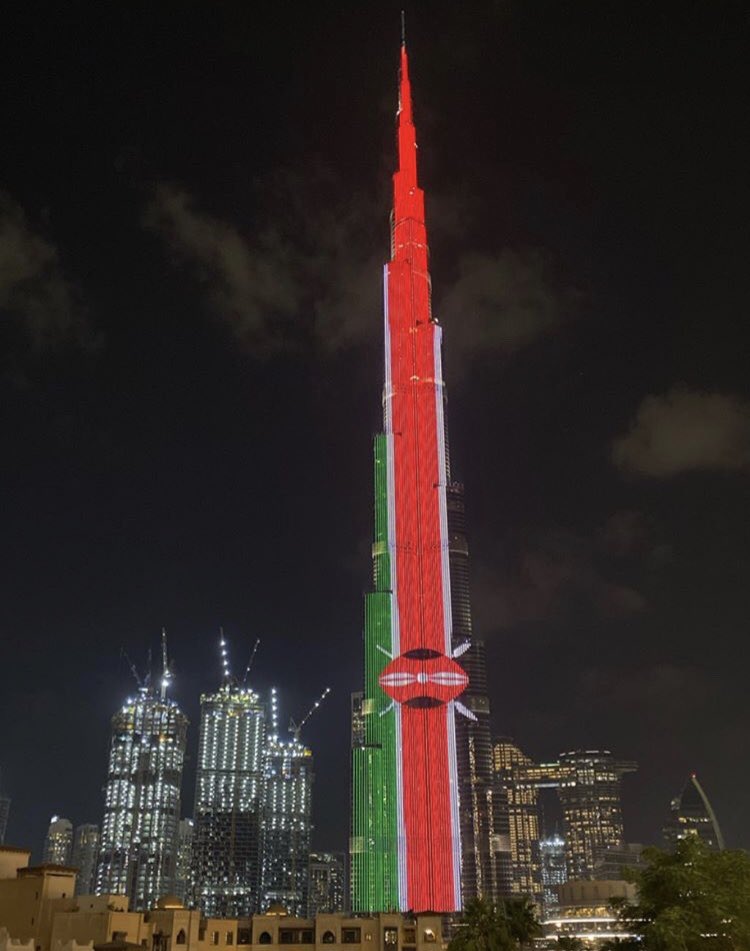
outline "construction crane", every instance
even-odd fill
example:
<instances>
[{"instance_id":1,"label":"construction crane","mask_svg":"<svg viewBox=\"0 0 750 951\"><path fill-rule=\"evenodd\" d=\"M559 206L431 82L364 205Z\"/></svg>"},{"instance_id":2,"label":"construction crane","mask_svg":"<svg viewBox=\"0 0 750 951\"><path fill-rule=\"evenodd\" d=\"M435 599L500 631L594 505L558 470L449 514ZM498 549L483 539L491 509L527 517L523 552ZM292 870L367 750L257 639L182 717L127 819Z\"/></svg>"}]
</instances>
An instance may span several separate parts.
<instances>
[{"instance_id":1,"label":"construction crane","mask_svg":"<svg viewBox=\"0 0 750 951\"><path fill-rule=\"evenodd\" d=\"M331 691L331 687L326 687L318 699L313 704L306 714L299 723L295 723L294 719L290 719L289 730L293 737L295 742L299 742L301 729L320 706Z\"/></svg>"},{"instance_id":2,"label":"construction crane","mask_svg":"<svg viewBox=\"0 0 750 951\"><path fill-rule=\"evenodd\" d=\"M242 683L243 688L246 686L248 677L250 673L260 642L260 638L257 638L251 653L245 672Z\"/></svg>"}]
</instances>

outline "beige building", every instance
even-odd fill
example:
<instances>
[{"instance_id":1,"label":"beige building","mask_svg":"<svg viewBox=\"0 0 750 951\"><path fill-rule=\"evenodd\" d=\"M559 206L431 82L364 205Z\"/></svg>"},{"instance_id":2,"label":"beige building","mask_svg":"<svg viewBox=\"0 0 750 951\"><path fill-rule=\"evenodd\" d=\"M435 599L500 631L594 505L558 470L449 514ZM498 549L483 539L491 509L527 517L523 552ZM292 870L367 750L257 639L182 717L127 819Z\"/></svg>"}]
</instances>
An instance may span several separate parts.
<instances>
[{"instance_id":1,"label":"beige building","mask_svg":"<svg viewBox=\"0 0 750 951\"><path fill-rule=\"evenodd\" d=\"M353 918L342 914L322 914L314 919L289 917L280 906L266 914L240 920L203 918L199 911L186 909L176 897L161 898L154 909L144 912L129 912L126 895L75 896L76 869L58 866L28 867L29 851L0 847L0 939L4 945L0 951L112 951L112 943L125 951L127 946L155 951L235 951L268 951L269 947L285 951L302 951L301 944L311 951L331 951L341 945L343 951L434 951L442 945L440 916L428 915L411 918L395 913Z\"/></svg>"}]
</instances>

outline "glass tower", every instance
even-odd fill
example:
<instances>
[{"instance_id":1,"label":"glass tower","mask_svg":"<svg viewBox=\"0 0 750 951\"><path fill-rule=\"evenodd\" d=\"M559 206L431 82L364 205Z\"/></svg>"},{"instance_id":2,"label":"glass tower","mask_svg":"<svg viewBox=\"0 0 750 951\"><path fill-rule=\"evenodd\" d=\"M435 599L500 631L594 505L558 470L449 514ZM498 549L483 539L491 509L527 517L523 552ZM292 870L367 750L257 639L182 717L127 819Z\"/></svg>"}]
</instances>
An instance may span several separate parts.
<instances>
[{"instance_id":1,"label":"glass tower","mask_svg":"<svg viewBox=\"0 0 750 951\"><path fill-rule=\"evenodd\" d=\"M178 823L180 818L181 781L185 754L188 720L175 702L166 698L164 686L159 695L148 685L139 688L137 696L130 698L112 718L112 730L96 886L97 894L127 894L132 910L149 910L158 898L174 891Z\"/></svg>"},{"instance_id":2,"label":"glass tower","mask_svg":"<svg viewBox=\"0 0 750 951\"><path fill-rule=\"evenodd\" d=\"M307 917L313 918L322 913L340 913L345 911L345 857L343 853L314 852L310 854L309 862L308 901Z\"/></svg>"},{"instance_id":3,"label":"glass tower","mask_svg":"<svg viewBox=\"0 0 750 951\"><path fill-rule=\"evenodd\" d=\"M266 722L265 705L253 690L227 682L215 693L202 695L198 765L196 780L192 858L195 903L207 917L247 917L259 911L260 867L260 816L263 788L263 759L266 742Z\"/></svg>"}]
</instances>

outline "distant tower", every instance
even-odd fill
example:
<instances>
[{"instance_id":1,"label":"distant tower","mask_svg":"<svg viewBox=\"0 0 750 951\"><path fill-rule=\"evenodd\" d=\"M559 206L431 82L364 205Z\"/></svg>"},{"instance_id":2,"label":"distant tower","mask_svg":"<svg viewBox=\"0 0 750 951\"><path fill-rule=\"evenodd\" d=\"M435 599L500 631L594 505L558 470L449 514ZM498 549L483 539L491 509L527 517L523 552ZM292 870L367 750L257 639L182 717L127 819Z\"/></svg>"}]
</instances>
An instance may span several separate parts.
<instances>
[{"instance_id":1,"label":"distant tower","mask_svg":"<svg viewBox=\"0 0 750 951\"><path fill-rule=\"evenodd\" d=\"M227 645L222 634L223 683L217 692L201 695L201 718L194 814L195 823L192 850L195 903L207 917L247 917L259 911L261 858L260 821L264 777L263 762L266 739L266 708L257 693L231 677L227 656Z\"/></svg>"},{"instance_id":2,"label":"distant tower","mask_svg":"<svg viewBox=\"0 0 750 951\"><path fill-rule=\"evenodd\" d=\"M261 910L266 911L272 904L279 904L286 908L290 915L302 917L306 914L308 894L308 869L311 844L312 820L312 786L314 778L312 751L300 741L300 725L292 724L292 739L285 741L280 739L277 730L278 703L276 692L272 690L271 703L271 730L267 743L264 761L264 801L262 821L262 889Z\"/></svg>"},{"instance_id":3,"label":"distant tower","mask_svg":"<svg viewBox=\"0 0 750 951\"><path fill-rule=\"evenodd\" d=\"M2 774L0 770L0 845L4 845L11 802L10 796L3 791L2 780Z\"/></svg>"},{"instance_id":4,"label":"distant tower","mask_svg":"<svg viewBox=\"0 0 750 951\"><path fill-rule=\"evenodd\" d=\"M74 832L71 865L78 869L75 891L77 895L89 895L94 893L96 877L96 867L99 849L99 827L95 824L84 824L76 827Z\"/></svg>"},{"instance_id":5,"label":"distant tower","mask_svg":"<svg viewBox=\"0 0 750 951\"><path fill-rule=\"evenodd\" d=\"M345 858L344 853L315 852L310 854L308 876L308 900L307 917L313 918L320 914L342 913L345 909Z\"/></svg>"},{"instance_id":6,"label":"distant tower","mask_svg":"<svg viewBox=\"0 0 750 951\"><path fill-rule=\"evenodd\" d=\"M623 774L637 770L636 762L616 760L609 751L576 751L561 754L559 758L560 778L558 790L563 810L566 847L566 861L569 880L594 878L597 853L601 850L620 846L623 842L623 821L621 803L621 781Z\"/></svg>"},{"instance_id":7,"label":"distant tower","mask_svg":"<svg viewBox=\"0 0 750 951\"><path fill-rule=\"evenodd\" d=\"M180 817L182 773L185 755L188 720L177 704L165 696L172 678L166 654L166 642L163 638L162 676L158 689L152 686L150 676L139 682L137 696L128 699L112 719L112 732L101 835L96 890L98 894L127 894L132 910L149 910L164 895L174 891L178 824Z\"/></svg>"},{"instance_id":8,"label":"distant tower","mask_svg":"<svg viewBox=\"0 0 750 951\"><path fill-rule=\"evenodd\" d=\"M193 851L194 821L188 818L180 820L178 828L174 893L186 907L194 902L195 880L193 868Z\"/></svg>"},{"instance_id":9,"label":"distant tower","mask_svg":"<svg viewBox=\"0 0 750 951\"><path fill-rule=\"evenodd\" d=\"M559 905L557 888L567 881L567 875L565 857L565 840L560 836L555 834L540 841L539 845L543 891L543 901L544 911L547 915Z\"/></svg>"},{"instance_id":10,"label":"distant tower","mask_svg":"<svg viewBox=\"0 0 750 951\"><path fill-rule=\"evenodd\" d=\"M72 823L66 818L53 816L48 829L44 844L42 862L48 864L67 866L71 865L71 855L73 835Z\"/></svg>"},{"instance_id":11,"label":"distant tower","mask_svg":"<svg viewBox=\"0 0 750 951\"><path fill-rule=\"evenodd\" d=\"M534 763L510 738L498 738L493 747L493 762L497 784L504 791L510 843L511 863L511 894L528 896L537 899L541 898L543 886L540 852L540 830L537 783L527 773Z\"/></svg>"},{"instance_id":12,"label":"distant tower","mask_svg":"<svg viewBox=\"0 0 750 951\"><path fill-rule=\"evenodd\" d=\"M668 848L673 849L678 841L690 835L696 835L712 850L723 850L725 846L723 836L713 809L695 774L691 774L679 795L672 800L670 818L663 831L665 842Z\"/></svg>"}]
</instances>

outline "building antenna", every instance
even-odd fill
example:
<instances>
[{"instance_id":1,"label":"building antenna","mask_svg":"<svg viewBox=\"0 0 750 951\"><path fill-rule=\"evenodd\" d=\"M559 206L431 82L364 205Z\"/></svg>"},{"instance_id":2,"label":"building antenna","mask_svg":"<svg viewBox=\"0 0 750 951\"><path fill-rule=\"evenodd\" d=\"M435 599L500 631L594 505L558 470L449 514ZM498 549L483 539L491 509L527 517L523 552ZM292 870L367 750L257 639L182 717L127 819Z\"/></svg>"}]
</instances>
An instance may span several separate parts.
<instances>
[{"instance_id":1,"label":"building antenna","mask_svg":"<svg viewBox=\"0 0 750 951\"><path fill-rule=\"evenodd\" d=\"M271 738L274 742L278 740L278 696L276 687L271 687L271 730L272 728Z\"/></svg>"},{"instance_id":2,"label":"building antenna","mask_svg":"<svg viewBox=\"0 0 750 951\"><path fill-rule=\"evenodd\" d=\"M405 18L405 11L403 8L401 11L401 45L404 46L406 45Z\"/></svg>"},{"instance_id":3,"label":"building antenna","mask_svg":"<svg viewBox=\"0 0 750 951\"><path fill-rule=\"evenodd\" d=\"M246 685L258 648L260 643L260 638L257 638L251 653L245 672L242 683L243 689Z\"/></svg>"},{"instance_id":4,"label":"building antenna","mask_svg":"<svg viewBox=\"0 0 750 951\"><path fill-rule=\"evenodd\" d=\"M162 674L160 688L160 693L162 702L166 699L166 693L172 679L172 672L169 665L167 642L167 636L165 628L162 628L161 636L162 656Z\"/></svg>"},{"instance_id":5,"label":"building antenna","mask_svg":"<svg viewBox=\"0 0 750 951\"><path fill-rule=\"evenodd\" d=\"M330 693L332 688L326 687L318 699L313 704L301 721L297 723L290 718L289 729L297 743L300 741L300 733L302 728Z\"/></svg>"}]
</instances>

